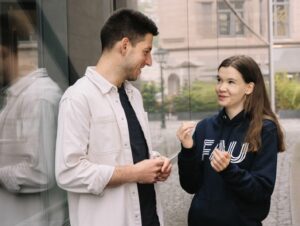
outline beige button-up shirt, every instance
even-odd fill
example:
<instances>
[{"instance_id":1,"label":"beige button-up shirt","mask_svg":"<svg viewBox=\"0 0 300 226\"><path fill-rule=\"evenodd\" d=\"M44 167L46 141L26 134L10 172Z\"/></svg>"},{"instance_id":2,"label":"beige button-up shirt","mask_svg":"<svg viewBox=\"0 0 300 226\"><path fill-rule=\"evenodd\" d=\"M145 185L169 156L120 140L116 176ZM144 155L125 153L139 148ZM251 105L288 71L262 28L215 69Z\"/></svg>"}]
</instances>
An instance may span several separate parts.
<instances>
[{"instance_id":1,"label":"beige button-up shirt","mask_svg":"<svg viewBox=\"0 0 300 226\"><path fill-rule=\"evenodd\" d=\"M111 84L95 71L94 67L88 67L85 76L78 80L73 86L69 87L63 96L60 104L56 153L56 176L59 186L68 191L69 210L71 223L72 226L141 226L141 218L137 186L137 183L129 183L112 188L106 188L116 165L124 165L133 164L128 127L126 117L119 98L117 87ZM147 115L144 111L141 93L128 82L125 82L125 89L134 110L142 128L150 151L151 153L151 146ZM162 212L158 195L157 196L157 210L161 225L163 225Z\"/></svg>"}]
</instances>

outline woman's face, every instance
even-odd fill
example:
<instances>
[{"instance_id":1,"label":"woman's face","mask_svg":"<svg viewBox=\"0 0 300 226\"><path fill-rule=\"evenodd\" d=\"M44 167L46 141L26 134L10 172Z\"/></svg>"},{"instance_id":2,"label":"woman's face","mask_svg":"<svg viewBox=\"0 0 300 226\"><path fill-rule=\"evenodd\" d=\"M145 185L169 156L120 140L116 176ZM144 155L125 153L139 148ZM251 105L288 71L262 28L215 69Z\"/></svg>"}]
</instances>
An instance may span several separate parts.
<instances>
[{"instance_id":1,"label":"woman's face","mask_svg":"<svg viewBox=\"0 0 300 226\"><path fill-rule=\"evenodd\" d=\"M246 83L243 78L239 71L234 68L230 66L228 67L221 67L218 72L217 81L218 81L215 89L217 96L219 105L223 107L228 111L239 113L244 107L244 103L246 96L252 93L254 87L253 83Z\"/></svg>"}]
</instances>

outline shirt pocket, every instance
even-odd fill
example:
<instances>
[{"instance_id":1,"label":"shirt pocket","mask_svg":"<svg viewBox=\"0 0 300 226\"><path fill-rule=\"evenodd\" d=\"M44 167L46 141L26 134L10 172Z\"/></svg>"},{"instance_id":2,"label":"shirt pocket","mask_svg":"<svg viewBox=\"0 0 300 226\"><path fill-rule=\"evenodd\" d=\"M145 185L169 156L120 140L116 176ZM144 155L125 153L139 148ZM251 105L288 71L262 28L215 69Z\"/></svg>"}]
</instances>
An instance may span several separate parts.
<instances>
[{"instance_id":1,"label":"shirt pocket","mask_svg":"<svg viewBox=\"0 0 300 226\"><path fill-rule=\"evenodd\" d=\"M120 152L121 148L121 140L119 128L116 119L114 115L106 115L102 116L96 117L92 119L91 128L90 138L89 151L89 157L91 161L102 164L107 164L112 165L116 162L119 157Z\"/></svg>"}]
</instances>

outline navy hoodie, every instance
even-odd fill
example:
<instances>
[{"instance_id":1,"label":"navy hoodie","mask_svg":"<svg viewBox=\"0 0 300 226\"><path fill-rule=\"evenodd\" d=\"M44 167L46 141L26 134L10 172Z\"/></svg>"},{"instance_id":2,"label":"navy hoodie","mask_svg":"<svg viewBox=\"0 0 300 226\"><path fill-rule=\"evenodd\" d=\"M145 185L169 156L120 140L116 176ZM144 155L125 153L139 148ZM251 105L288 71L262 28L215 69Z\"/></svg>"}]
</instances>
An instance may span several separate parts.
<instances>
[{"instance_id":1,"label":"navy hoodie","mask_svg":"<svg viewBox=\"0 0 300 226\"><path fill-rule=\"evenodd\" d=\"M278 141L277 128L274 122L268 120L264 120L261 135L262 146L258 152L248 152L248 144L244 140L249 124L249 118L245 115L243 111L230 120L223 109L219 114L199 122L197 125L193 136L194 144L193 148L189 149L182 148L178 160L180 184L185 191L191 194L195 194L190 207L188 218L188 226L254 226L261 225L262 220L269 214L271 196L275 184L278 148L277 145ZM215 147L231 153L231 160L227 168L219 173L214 170L210 164L210 156Z\"/></svg>"}]
</instances>

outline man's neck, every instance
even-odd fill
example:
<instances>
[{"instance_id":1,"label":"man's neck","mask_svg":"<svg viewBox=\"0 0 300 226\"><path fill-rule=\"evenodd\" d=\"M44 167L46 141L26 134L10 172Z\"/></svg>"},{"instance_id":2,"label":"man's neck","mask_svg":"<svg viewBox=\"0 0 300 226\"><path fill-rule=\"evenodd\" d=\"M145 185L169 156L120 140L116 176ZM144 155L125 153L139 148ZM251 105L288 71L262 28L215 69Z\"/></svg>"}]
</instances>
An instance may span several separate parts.
<instances>
[{"instance_id":1,"label":"man's neck","mask_svg":"<svg viewBox=\"0 0 300 226\"><path fill-rule=\"evenodd\" d=\"M120 87L124 81L124 76L119 65L111 58L106 57L102 56L99 60L96 66L96 71L107 80L112 84L118 87Z\"/></svg>"}]
</instances>

